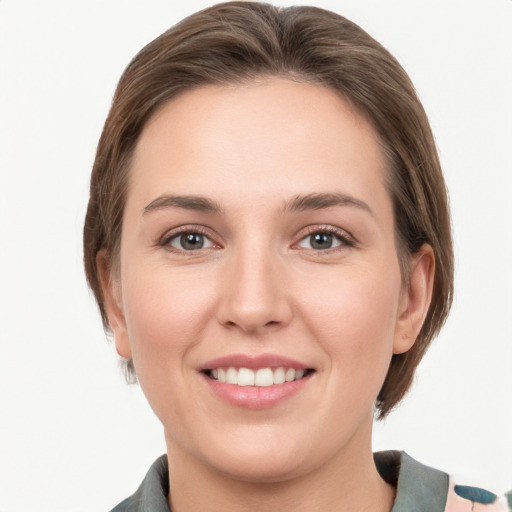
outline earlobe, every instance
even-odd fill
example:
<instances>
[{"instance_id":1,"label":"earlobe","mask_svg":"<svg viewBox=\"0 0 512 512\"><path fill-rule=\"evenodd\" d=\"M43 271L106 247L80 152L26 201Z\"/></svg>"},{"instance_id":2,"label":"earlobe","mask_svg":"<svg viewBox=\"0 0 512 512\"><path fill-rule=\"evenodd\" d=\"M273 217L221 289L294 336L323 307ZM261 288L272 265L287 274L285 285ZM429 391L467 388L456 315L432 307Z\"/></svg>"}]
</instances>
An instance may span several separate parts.
<instances>
[{"instance_id":1,"label":"earlobe","mask_svg":"<svg viewBox=\"0 0 512 512\"><path fill-rule=\"evenodd\" d=\"M131 358L131 350L127 333L126 324L122 305L120 287L119 282L112 275L112 270L109 256L104 250L100 250L96 257L96 263L101 284L104 306L113 335L117 352L122 357L127 359Z\"/></svg>"},{"instance_id":2,"label":"earlobe","mask_svg":"<svg viewBox=\"0 0 512 512\"><path fill-rule=\"evenodd\" d=\"M429 309L432 297L435 269L435 257L432 249L429 244L423 244L419 251L411 256L410 269L409 288L404 288L398 317L393 350L393 354L399 354L408 351L414 344L424 322Z\"/></svg>"}]
</instances>

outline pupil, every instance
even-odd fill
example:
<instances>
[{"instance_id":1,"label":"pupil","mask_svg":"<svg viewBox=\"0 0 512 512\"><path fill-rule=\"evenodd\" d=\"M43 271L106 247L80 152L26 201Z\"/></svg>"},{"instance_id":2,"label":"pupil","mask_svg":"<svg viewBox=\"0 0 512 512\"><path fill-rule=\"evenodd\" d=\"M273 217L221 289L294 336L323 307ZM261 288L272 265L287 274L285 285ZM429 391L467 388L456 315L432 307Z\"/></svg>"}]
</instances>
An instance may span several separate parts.
<instances>
[{"instance_id":1,"label":"pupil","mask_svg":"<svg viewBox=\"0 0 512 512\"><path fill-rule=\"evenodd\" d=\"M311 236L311 244L312 248L317 249L327 249L332 246L333 236L327 233L317 233Z\"/></svg>"},{"instance_id":2,"label":"pupil","mask_svg":"<svg viewBox=\"0 0 512 512\"><path fill-rule=\"evenodd\" d=\"M200 249L203 247L204 243L203 235L196 233L189 233L181 235L180 241L183 248L189 250Z\"/></svg>"}]
</instances>

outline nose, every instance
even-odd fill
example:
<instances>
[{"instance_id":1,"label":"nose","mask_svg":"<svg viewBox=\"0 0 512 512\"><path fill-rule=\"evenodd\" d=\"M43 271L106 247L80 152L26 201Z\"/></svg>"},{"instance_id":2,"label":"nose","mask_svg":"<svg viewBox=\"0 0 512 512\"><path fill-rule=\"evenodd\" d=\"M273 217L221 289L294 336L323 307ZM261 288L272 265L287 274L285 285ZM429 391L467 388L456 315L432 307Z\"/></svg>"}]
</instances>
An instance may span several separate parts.
<instances>
[{"instance_id":1,"label":"nose","mask_svg":"<svg viewBox=\"0 0 512 512\"><path fill-rule=\"evenodd\" d=\"M293 314L290 298L290 289L286 285L284 264L277 255L273 255L271 250L257 250L248 248L237 252L227 263L227 268L220 287L221 297L218 307L218 321L226 327L237 328L246 333L260 335L270 330L274 330L284 327L291 321Z\"/></svg>"}]
</instances>

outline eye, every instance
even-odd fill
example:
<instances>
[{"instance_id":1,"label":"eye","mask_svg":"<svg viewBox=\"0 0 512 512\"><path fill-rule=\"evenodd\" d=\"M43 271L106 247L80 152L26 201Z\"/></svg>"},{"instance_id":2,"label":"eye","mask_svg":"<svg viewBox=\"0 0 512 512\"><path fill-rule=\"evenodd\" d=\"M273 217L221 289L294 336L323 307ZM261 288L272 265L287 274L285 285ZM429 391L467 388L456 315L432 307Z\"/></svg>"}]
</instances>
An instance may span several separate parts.
<instances>
[{"instance_id":1,"label":"eye","mask_svg":"<svg viewBox=\"0 0 512 512\"><path fill-rule=\"evenodd\" d=\"M320 230L311 233L302 239L300 241L297 245L302 248L319 251L331 249L342 246L352 246L353 244L348 238L340 234L326 230Z\"/></svg>"},{"instance_id":2,"label":"eye","mask_svg":"<svg viewBox=\"0 0 512 512\"><path fill-rule=\"evenodd\" d=\"M213 242L205 235L198 232L189 231L187 232L182 232L172 236L165 241L165 245L171 246L172 248L183 251L194 251L202 249L210 248L214 246Z\"/></svg>"}]
</instances>

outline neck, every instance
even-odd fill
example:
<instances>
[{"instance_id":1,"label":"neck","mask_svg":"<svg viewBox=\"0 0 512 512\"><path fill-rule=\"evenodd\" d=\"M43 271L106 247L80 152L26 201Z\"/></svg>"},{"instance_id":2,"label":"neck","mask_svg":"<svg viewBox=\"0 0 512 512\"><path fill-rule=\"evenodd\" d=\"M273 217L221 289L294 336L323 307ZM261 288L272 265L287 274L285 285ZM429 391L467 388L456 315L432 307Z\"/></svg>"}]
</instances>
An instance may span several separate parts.
<instances>
[{"instance_id":1,"label":"neck","mask_svg":"<svg viewBox=\"0 0 512 512\"><path fill-rule=\"evenodd\" d=\"M277 510L281 512L359 512L390 512L395 496L395 489L383 481L375 466L370 441L366 451L354 450L350 447L335 455L326 463L315 470L299 476L271 482L261 482L245 481L223 473L201 462L167 439L169 465L170 491L169 502L172 512L193 512L199 510L203 512L238 512L242 510L250 512L273 512Z\"/></svg>"}]
</instances>

